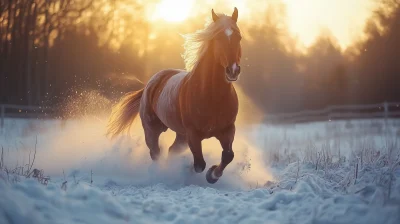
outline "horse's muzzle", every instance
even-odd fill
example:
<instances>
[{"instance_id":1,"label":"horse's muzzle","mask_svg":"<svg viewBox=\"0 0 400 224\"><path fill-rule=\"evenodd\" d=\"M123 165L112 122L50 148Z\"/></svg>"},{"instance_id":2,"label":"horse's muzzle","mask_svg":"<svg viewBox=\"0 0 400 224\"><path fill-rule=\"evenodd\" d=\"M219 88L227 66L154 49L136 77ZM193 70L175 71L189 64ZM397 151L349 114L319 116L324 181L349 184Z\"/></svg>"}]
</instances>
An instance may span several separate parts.
<instances>
[{"instance_id":1,"label":"horse's muzzle","mask_svg":"<svg viewBox=\"0 0 400 224\"><path fill-rule=\"evenodd\" d=\"M226 78L229 82L237 81L238 78L241 70L241 67L235 63L231 66L229 66L225 68L225 72Z\"/></svg>"}]
</instances>

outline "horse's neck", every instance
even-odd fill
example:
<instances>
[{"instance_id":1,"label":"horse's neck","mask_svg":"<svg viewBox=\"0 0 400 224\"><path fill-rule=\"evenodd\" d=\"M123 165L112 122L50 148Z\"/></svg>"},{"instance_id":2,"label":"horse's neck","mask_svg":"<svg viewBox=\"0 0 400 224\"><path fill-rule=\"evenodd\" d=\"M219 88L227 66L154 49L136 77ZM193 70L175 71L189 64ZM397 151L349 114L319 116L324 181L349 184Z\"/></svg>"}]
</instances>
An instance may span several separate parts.
<instances>
[{"instance_id":1,"label":"horse's neck","mask_svg":"<svg viewBox=\"0 0 400 224\"><path fill-rule=\"evenodd\" d=\"M211 48L210 48L193 71L191 72L190 77L188 81L192 87L201 92L201 94L210 95L216 97L216 96L229 94L232 91L233 85L225 79L225 69L221 66L219 62L214 59Z\"/></svg>"}]
</instances>

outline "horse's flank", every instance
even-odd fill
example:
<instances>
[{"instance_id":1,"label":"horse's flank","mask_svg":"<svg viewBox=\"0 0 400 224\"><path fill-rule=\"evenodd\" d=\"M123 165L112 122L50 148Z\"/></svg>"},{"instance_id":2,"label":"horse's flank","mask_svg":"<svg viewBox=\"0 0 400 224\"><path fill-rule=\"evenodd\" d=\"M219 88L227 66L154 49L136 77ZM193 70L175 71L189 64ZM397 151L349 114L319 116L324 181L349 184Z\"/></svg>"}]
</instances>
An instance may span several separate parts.
<instances>
[{"instance_id":1,"label":"horse's flank","mask_svg":"<svg viewBox=\"0 0 400 224\"><path fill-rule=\"evenodd\" d=\"M153 101L153 109L156 114L163 124L172 130L185 135L185 131L182 122L180 114L179 96L180 92L180 88L182 84L182 80L185 78L188 73L184 71L174 70L166 70L158 74L152 78L158 79L157 75L162 76L169 76L165 84L160 84L156 89L152 90L160 93Z\"/></svg>"}]
</instances>

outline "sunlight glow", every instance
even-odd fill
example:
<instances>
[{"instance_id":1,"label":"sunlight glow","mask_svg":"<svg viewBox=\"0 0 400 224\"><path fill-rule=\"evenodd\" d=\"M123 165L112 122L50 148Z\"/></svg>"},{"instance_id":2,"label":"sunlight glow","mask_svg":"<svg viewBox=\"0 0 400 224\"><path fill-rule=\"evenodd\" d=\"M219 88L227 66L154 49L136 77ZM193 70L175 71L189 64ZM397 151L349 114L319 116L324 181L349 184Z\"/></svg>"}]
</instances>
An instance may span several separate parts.
<instances>
[{"instance_id":1,"label":"sunlight glow","mask_svg":"<svg viewBox=\"0 0 400 224\"><path fill-rule=\"evenodd\" d=\"M168 22L181 22L188 18L190 15L194 1L195 0L184 0L186 1L178 0L162 0L156 7L156 9L153 15L153 19L160 19L164 20Z\"/></svg>"},{"instance_id":2,"label":"sunlight glow","mask_svg":"<svg viewBox=\"0 0 400 224\"><path fill-rule=\"evenodd\" d=\"M345 48L353 42L361 34L366 20L371 14L373 6L373 1L369 0L333 0L283 0L287 7L288 21L290 32L306 47L312 45L320 34L324 32L327 32L335 38L341 47Z\"/></svg>"},{"instance_id":3,"label":"sunlight glow","mask_svg":"<svg viewBox=\"0 0 400 224\"><path fill-rule=\"evenodd\" d=\"M228 14L232 12L234 7L237 7L239 11L239 20L242 29L246 34L246 28L255 25L264 25L268 7L274 5L278 6L277 14L282 13L282 17L276 19L286 25L291 36L297 40L299 49L304 50L313 45L320 36L330 36L344 50L357 40L363 37L363 31L366 22L376 7L376 1L372 0L298 0L273 0L269 1L249 0L204 0L200 1L190 0L160 0L154 6L149 14L149 20L156 25L162 20L168 23L183 24L188 25L189 17L199 17L199 20L203 20L205 15L210 16L211 7L217 12ZM165 29L165 23L161 26ZM280 8L280 4L285 7Z\"/></svg>"}]
</instances>

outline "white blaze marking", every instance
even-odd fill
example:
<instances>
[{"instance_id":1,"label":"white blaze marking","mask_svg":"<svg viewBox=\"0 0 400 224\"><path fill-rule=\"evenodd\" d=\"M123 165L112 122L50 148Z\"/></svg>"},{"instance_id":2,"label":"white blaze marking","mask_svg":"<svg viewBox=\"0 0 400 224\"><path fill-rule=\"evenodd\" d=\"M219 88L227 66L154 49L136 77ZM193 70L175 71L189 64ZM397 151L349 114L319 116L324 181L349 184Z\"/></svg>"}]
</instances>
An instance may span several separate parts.
<instances>
[{"instance_id":1,"label":"white blaze marking","mask_svg":"<svg viewBox=\"0 0 400 224\"><path fill-rule=\"evenodd\" d=\"M225 31L226 36L230 37L233 33L233 30L231 28L227 28Z\"/></svg>"}]
</instances>

